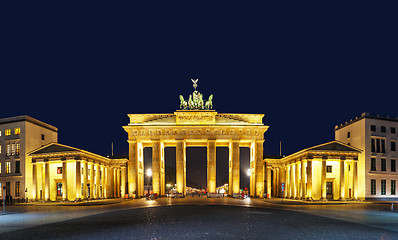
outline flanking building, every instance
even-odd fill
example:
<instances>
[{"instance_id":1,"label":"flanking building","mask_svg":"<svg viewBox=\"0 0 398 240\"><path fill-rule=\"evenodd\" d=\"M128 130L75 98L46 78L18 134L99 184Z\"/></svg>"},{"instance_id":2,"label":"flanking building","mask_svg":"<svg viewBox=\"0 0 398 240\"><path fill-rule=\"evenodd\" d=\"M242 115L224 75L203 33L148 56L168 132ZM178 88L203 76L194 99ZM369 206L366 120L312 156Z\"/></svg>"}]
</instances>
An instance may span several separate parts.
<instances>
[{"instance_id":1,"label":"flanking building","mask_svg":"<svg viewBox=\"0 0 398 240\"><path fill-rule=\"evenodd\" d=\"M19 199L32 198L32 191L31 186L33 169L32 171L32 164L28 155L29 152L51 142L57 142L58 134L58 128L28 116L24 115L25 116L19 116L0 119L0 180L1 194L11 195L14 199ZM1 188L4 186L6 187L5 191Z\"/></svg>"},{"instance_id":2,"label":"flanking building","mask_svg":"<svg viewBox=\"0 0 398 240\"><path fill-rule=\"evenodd\" d=\"M359 154L358 171L358 197L361 199L377 199L382 200L398 198L396 188L398 178L397 165L398 154L397 150L398 134L398 118L388 116L372 115L368 113L362 113L361 115L335 127L335 139L355 147L364 150Z\"/></svg>"},{"instance_id":3,"label":"flanking building","mask_svg":"<svg viewBox=\"0 0 398 240\"><path fill-rule=\"evenodd\" d=\"M357 169L358 163L358 157L361 152L361 150L338 141L333 141L305 149L282 158L265 158L266 168L266 193L268 197L281 197L295 199L320 200L327 199L336 200L357 199L358 195L358 173Z\"/></svg>"},{"instance_id":4,"label":"flanking building","mask_svg":"<svg viewBox=\"0 0 398 240\"><path fill-rule=\"evenodd\" d=\"M126 167L127 159L112 159L105 157L80 149L56 143L51 143L28 153L32 160L32 170L33 174L32 181L32 195L33 199L46 201L69 200L95 199L124 197L126 186Z\"/></svg>"}]
</instances>

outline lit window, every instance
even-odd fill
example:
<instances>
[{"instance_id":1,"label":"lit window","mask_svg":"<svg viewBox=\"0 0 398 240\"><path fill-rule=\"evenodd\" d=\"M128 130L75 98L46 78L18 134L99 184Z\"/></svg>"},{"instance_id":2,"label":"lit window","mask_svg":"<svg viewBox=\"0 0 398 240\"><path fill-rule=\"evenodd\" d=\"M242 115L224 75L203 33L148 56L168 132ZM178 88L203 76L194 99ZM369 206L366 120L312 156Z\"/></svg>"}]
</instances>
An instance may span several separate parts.
<instances>
[{"instance_id":1,"label":"lit window","mask_svg":"<svg viewBox=\"0 0 398 240\"><path fill-rule=\"evenodd\" d=\"M15 135L19 135L20 133L20 128L15 128L14 131Z\"/></svg>"},{"instance_id":2,"label":"lit window","mask_svg":"<svg viewBox=\"0 0 398 240\"><path fill-rule=\"evenodd\" d=\"M11 129L6 129L5 132L5 136L10 136L11 134Z\"/></svg>"},{"instance_id":3,"label":"lit window","mask_svg":"<svg viewBox=\"0 0 398 240\"><path fill-rule=\"evenodd\" d=\"M1 130L0 132L0 137L1 135Z\"/></svg>"},{"instance_id":4,"label":"lit window","mask_svg":"<svg viewBox=\"0 0 398 240\"><path fill-rule=\"evenodd\" d=\"M0 155L2 152L2 148L0 144Z\"/></svg>"},{"instance_id":5,"label":"lit window","mask_svg":"<svg viewBox=\"0 0 398 240\"><path fill-rule=\"evenodd\" d=\"M16 153L16 148L15 143L12 143L11 146L11 155L15 155Z\"/></svg>"},{"instance_id":6,"label":"lit window","mask_svg":"<svg viewBox=\"0 0 398 240\"><path fill-rule=\"evenodd\" d=\"M1 161L0 163L0 175L1 173Z\"/></svg>"},{"instance_id":7,"label":"lit window","mask_svg":"<svg viewBox=\"0 0 398 240\"><path fill-rule=\"evenodd\" d=\"M11 172L11 163L12 162L8 161L6 163L6 174L10 174Z\"/></svg>"},{"instance_id":8,"label":"lit window","mask_svg":"<svg viewBox=\"0 0 398 240\"><path fill-rule=\"evenodd\" d=\"M11 154L11 144L7 144L6 147L6 156L10 156Z\"/></svg>"},{"instance_id":9,"label":"lit window","mask_svg":"<svg viewBox=\"0 0 398 240\"><path fill-rule=\"evenodd\" d=\"M20 143L18 143L20 142L16 143L16 155L19 155L20 153Z\"/></svg>"}]
</instances>

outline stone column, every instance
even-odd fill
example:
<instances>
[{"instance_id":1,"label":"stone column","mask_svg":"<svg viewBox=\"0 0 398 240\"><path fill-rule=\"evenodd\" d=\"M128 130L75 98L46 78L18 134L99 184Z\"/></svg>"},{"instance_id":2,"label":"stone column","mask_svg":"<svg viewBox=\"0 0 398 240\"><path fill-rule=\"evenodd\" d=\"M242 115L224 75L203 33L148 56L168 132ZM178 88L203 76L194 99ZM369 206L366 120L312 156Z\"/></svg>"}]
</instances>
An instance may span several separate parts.
<instances>
[{"instance_id":1,"label":"stone column","mask_svg":"<svg viewBox=\"0 0 398 240\"><path fill-rule=\"evenodd\" d=\"M49 201L50 199L50 168L48 160L44 165L45 169L44 171L45 173L45 180L44 195L44 199L45 201Z\"/></svg>"},{"instance_id":2,"label":"stone column","mask_svg":"<svg viewBox=\"0 0 398 240\"><path fill-rule=\"evenodd\" d=\"M322 159L321 162L321 199L324 200L326 199L326 159Z\"/></svg>"},{"instance_id":3,"label":"stone column","mask_svg":"<svg viewBox=\"0 0 398 240\"><path fill-rule=\"evenodd\" d=\"M255 166L256 182L256 192L255 196L262 198L263 198L264 190L264 170L265 164L264 166L263 149L263 140L259 141L256 141L256 162ZM239 162L239 158L238 156L238 160ZM239 173L239 168L238 171Z\"/></svg>"},{"instance_id":4,"label":"stone column","mask_svg":"<svg viewBox=\"0 0 398 240\"><path fill-rule=\"evenodd\" d=\"M340 193L339 200L345 200L345 162L344 160L340 160Z\"/></svg>"},{"instance_id":5,"label":"stone column","mask_svg":"<svg viewBox=\"0 0 398 240\"><path fill-rule=\"evenodd\" d=\"M307 195L307 200L312 199L312 162L311 160L307 160L307 167L306 171L307 175L307 192L306 197Z\"/></svg>"},{"instance_id":6,"label":"stone column","mask_svg":"<svg viewBox=\"0 0 398 240\"><path fill-rule=\"evenodd\" d=\"M105 181L105 168L102 164L101 166L101 187L102 185L101 190L101 198L106 198L105 193L105 186L106 188Z\"/></svg>"},{"instance_id":7,"label":"stone column","mask_svg":"<svg viewBox=\"0 0 398 240\"><path fill-rule=\"evenodd\" d=\"M305 161L303 159L301 162L301 182L300 193L301 193L300 197L301 199L305 199L306 193L306 183L305 179L306 173Z\"/></svg>"},{"instance_id":8,"label":"stone column","mask_svg":"<svg viewBox=\"0 0 398 240\"><path fill-rule=\"evenodd\" d=\"M126 167L121 167L121 197L124 198L125 196L126 180Z\"/></svg>"},{"instance_id":9,"label":"stone column","mask_svg":"<svg viewBox=\"0 0 398 240\"><path fill-rule=\"evenodd\" d=\"M295 170L295 166L293 162L291 165L290 163L290 176L289 180L290 190L290 198L294 198L295 192L295 180L294 176Z\"/></svg>"},{"instance_id":10,"label":"stone column","mask_svg":"<svg viewBox=\"0 0 398 240\"><path fill-rule=\"evenodd\" d=\"M295 164L295 190L296 188L295 193L295 199L299 199L300 197L300 187L299 182L300 184L299 180L300 174L300 164L301 163L297 162Z\"/></svg>"},{"instance_id":11,"label":"stone column","mask_svg":"<svg viewBox=\"0 0 398 240\"><path fill-rule=\"evenodd\" d=\"M137 189L137 172L138 168L137 159L137 142L135 141L129 141L129 152L128 171L128 191L129 197L133 197L133 194L138 194Z\"/></svg>"},{"instance_id":12,"label":"stone column","mask_svg":"<svg viewBox=\"0 0 398 240\"><path fill-rule=\"evenodd\" d=\"M255 196L255 185L256 187L255 178L255 172L256 154L256 142L254 141L252 141L250 145L250 196L253 197Z\"/></svg>"},{"instance_id":13,"label":"stone column","mask_svg":"<svg viewBox=\"0 0 398 240\"><path fill-rule=\"evenodd\" d=\"M95 183L94 179L95 181L94 176L94 165L92 162L88 164L90 164L90 174L89 172L90 176L90 198L93 199L94 197L94 184L95 186L94 182Z\"/></svg>"},{"instance_id":14,"label":"stone column","mask_svg":"<svg viewBox=\"0 0 398 240\"><path fill-rule=\"evenodd\" d=\"M83 161L84 170L83 171L83 198L86 199L88 198L88 189L87 184L89 183L88 178L88 173L89 175L88 168L88 163L87 161Z\"/></svg>"},{"instance_id":15,"label":"stone column","mask_svg":"<svg viewBox=\"0 0 398 240\"><path fill-rule=\"evenodd\" d=\"M34 162L32 168L33 169L32 176L32 198L33 200L37 200L37 164L38 163ZM3 191L2 188L1 191Z\"/></svg>"},{"instance_id":16,"label":"stone column","mask_svg":"<svg viewBox=\"0 0 398 240\"><path fill-rule=\"evenodd\" d=\"M214 140L208 140L207 145L207 184L208 192L212 193L216 192L216 141Z\"/></svg>"},{"instance_id":17,"label":"stone column","mask_svg":"<svg viewBox=\"0 0 398 240\"><path fill-rule=\"evenodd\" d=\"M177 191L180 193L184 193L185 185L185 177L184 175L185 171L184 167L185 167L184 161L185 157L185 144L183 140L178 140L176 146L176 179Z\"/></svg>"},{"instance_id":18,"label":"stone column","mask_svg":"<svg viewBox=\"0 0 398 240\"><path fill-rule=\"evenodd\" d=\"M267 187L267 197L271 198L271 167L266 166L266 171Z\"/></svg>"},{"instance_id":19,"label":"stone column","mask_svg":"<svg viewBox=\"0 0 398 240\"><path fill-rule=\"evenodd\" d=\"M153 193L156 194L160 195L160 155L161 157L160 148L160 141L154 141L152 147L152 181Z\"/></svg>"},{"instance_id":20,"label":"stone column","mask_svg":"<svg viewBox=\"0 0 398 240\"><path fill-rule=\"evenodd\" d=\"M67 162L68 161L64 160L62 162L62 195L63 201L67 201L68 199L68 191L67 170Z\"/></svg>"},{"instance_id":21,"label":"stone column","mask_svg":"<svg viewBox=\"0 0 398 240\"><path fill-rule=\"evenodd\" d=\"M239 141L234 140L230 142L230 152L232 172L231 170L232 177L231 175L230 177L232 181L232 196L235 193L239 193L240 191L240 164L239 159L240 161L239 154ZM231 186L229 186L230 187L231 189Z\"/></svg>"},{"instance_id":22,"label":"stone column","mask_svg":"<svg viewBox=\"0 0 398 240\"><path fill-rule=\"evenodd\" d=\"M81 200L81 161L78 160L74 163L76 163L76 200L79 201Z\"/></svg>"},{"instance_id":23,"label":"stone column","mask_svg":"<svg viewBox=\"0 0 398 240\"><path fill-rule=\"evenodd\" d=\"M358 178L357 173L357 165L358 161L356 160L354 160L353 163L353 196L354 200L357 200L358 198L358 183L357 176Z\"/></svg>"},{"instance_id":24,"label":"stone column","mask_svg":"<svg viewBox=\"0 0 398 240\"><path fill-rule=\"evenodd\" d=\"M99 164L95 164L94 167L95 165L95 192L94 197L97 199L101 198L100 197L100 168Z\"/></svg>"}]
</instances>

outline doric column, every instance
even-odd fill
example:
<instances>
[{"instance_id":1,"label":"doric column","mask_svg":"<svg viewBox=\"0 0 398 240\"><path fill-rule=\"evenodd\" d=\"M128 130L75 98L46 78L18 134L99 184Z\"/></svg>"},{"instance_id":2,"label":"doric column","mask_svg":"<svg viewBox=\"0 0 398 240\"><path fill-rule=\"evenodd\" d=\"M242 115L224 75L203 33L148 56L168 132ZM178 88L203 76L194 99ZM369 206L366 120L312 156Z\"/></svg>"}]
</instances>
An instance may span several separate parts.
<instances>
[{"instance_id":1,"label":"doric column","mask_svg":"<svg viewBox=\"0 0 398 240\"><path fill-rule=\"evenodd\" d=\"M306 184L305 180L306 172L305 162L303 159L301 162L301 177L300 194L301 192L300 197L301 199L305 199L306 193Z\"/></svg>"},{"instance_id":2,"label":"doric column","mask_svg":"<svg viewBox=\"0 0 398 240\"><path fill-rule=\"evenodd\" d=\"M95 186L94 182L95 183L94 179L95 181L94 176L94 165L91 161L89 164L90 164L90 174L89 172L90 176L90 198L93 199L94 197L94 184Z\"/></svg>"},{"instance_id":3,"label":"doric column","mask_svg":"<svg viewBox=\"0 0 398 240\"><path fill-rule=\"evenodd\" d=\"M340 160L340 194L339 199L341 200L345 200L345 162L344 160Z\"/></svg>"},{"instance_id":4,"label":"doric column","mask_svg":"<svg viewBox=\"0 0 398 240\"><path fill-rule=\"evenodd\" d=\"M290 175L289 179L290 191L290 198L294 198L295 186L295 180L294 176L295 170L295 166L293 162L291 165L290 163Z\"/></svg>"},{"instance_id":5,"label":"doric column","mask_svg":"<svg viewBox=\"0 0 398 240\"><path fill-rule=\"evenodd\" d=\"M256 162L255 166L256 182L256 192L255 196L262 198L263 198L264 190L264 170L265 164L264 166L263 149L263 140L259 141L256 141ZM239 149L238 147L238 151L239 153ZM238 156L238 160L239 162L239 158ZM238 171L239 173L239 169L238 167Z\"/></svg>"},{"instance_id":6,"label":"doric column","mask_svg":"<svg viewBox=\"0 0 398 240\"><path fill-rule=\"evenodd\" d=\"M100 167L98 163L97 163L94 165L95 169L95 192L94 197L97 199L101 198L100 197Z\"/></svg>"},{"instance_id":7,"label":"doric column","mask_svg":"<svg viewBox=\"0 0 398 240\"><path fill-rule=\"evenodd\" d=\"M271 198L271 167L267 166L266 167L266 171L267 187L267 197Z\"/></svg>"},{"instance_id":8,"label":"doric column","mask_svg":"<svg viewBox=\"0 0 398 240\"><path fill-rule=\"evenodd\" d=\"M133 194L137 194L137 196L140 196L137 190L137 176L138 172L137 155L137 142L135 141L128 141L129 143L129 152L128 171L128 191L129 197L133 197Z\"/></svg>"},{"instance_id":9,"label":"doric column","mask_svg":"<svg viewBox=\"0 0 398 240\"><path fill-rule=\"evenodd\" d=\"M162 140L160 143L160 178L160 195L163 196L165 195L165 189L166 185L165 180L165 166L164 149L164 143Z\"/></svg>"},{"instance_id":10,"label":"doric column","mask_svg":"<svg viewBox=\"0 0 398 240\"><path fill-rule=\"evenodd\" d=\"M311 199L312 199L312 160L307 160L307 167L306 171L307 175L307 193L306 195L308 200Z\"/></svg>"},{"instance_id":11,"label":"doric column","mask_svg":"<svg viewBox=\"0 0 398 240\"><path fill-rule=\"evenodd\" d=\"M67 162L68 161L64 160L62 162L62 197L64 201L68 200L68 185L67 176Z\"/></svg>"},{"instance_id":12,"label":"doric column","mask_svg":"<svg viewBox=\"0 0 398 240\"><path fill-rule=\"evenodd\" d=\"M125 197L126 179L126 167L121 167L121 197L123 198Z\"/></svg>"},{"instance_id":13,"label":"doric column","mask_svg":"<svg viewBox=\"0 0 398 240\"><path fill-rule=\"evenodd\" d=\"M50 199L50 168L48 160L44 165L45 171L44 169L45 175L45 180L44 195L44 199L45 201L49 201Z\"/></svg>"},{"instance_id":14,"label":"doric column","mask_svg":"<svg viewBox=\"0 0 398 240\"><path fill-rule=\"evenodd\" d=\"M326 159L322 159L321 162L321 199L326 199Z\"/></svg>"},{"instance_id":15,"label":"doric column","mask_svg":"<svg viewBox=\"0 0 398 240\"><path fill-rule=\"evenodd\" d=\"M176 179L177 191L180 193L184 193L185 191L185 175L184 177L185 171L185 165L184 161L186 152L185 148L185 144L183 140L178 140L176 146Z\"/></svg>"},{"instance_id":16,"label":"doric column","mask_svg":"<svg viewBox=\"0 0 398 240\"><path fill-rule=\"evenodd\" d=\"M240 161L239 154L239 141L234 140L230 142L229 146L230 150L231 168L230 177L232 186L229 186L229 188L232 188L232 195L235 193L239 193L240 191L240 164L239 159Z\"/></svg>"},{"instance_id":17,"label":"doric column","mask_svg":"<svg viewBox=\"0 0 398 240\"><path fill-rule=\"evenodd\" d=\"M37 200L37 164L38 163L34 162L32 168L33 172L32 173L32 198L33 200ZM2 192L2 189L1 190Z\"/></svg>"},{"instance_id":18,"label":"doric column","mask_svg":"<svg viewBox=\"0 0 398 240\"><path fill-rule=\"evenodd\" d=\"M255 172L256 154L256 142L254 141L252 141L250 145L250 196L253 197L255 196L255 185L256 187L255 178Z\"/></svg>"},{"instance_id":19,"label":"doric column","mask_svg":"<svg viewBox=\"0 0 398 240\"><path fill-rule=\"evenodd\" d=\"M216 141L214 140L208 140L207 145L207 184L208 192L213 193L216 191Z\"/></svg>"},{"instance_id":20,"label":"doric column","mask_svg":"<svg viewBox=\"0 0 398 240\"><path fill-rule=\"evenodd\" d=\"M160 159L161 155L160 150L160 141L154 141L152 147L152 181L153 193L156 194L160 195Z\"/></svg>"},{"instance_id":21,"label":"doric column","mask_svg":"<svg viewBox=\"0 0 398 240\"><path fill-rule=\"evenodd\" d=\"M357 173L357 160L354 160L353 163L353 197L356 201L358 198L358 183L357 176L358 178Z\"/></svg>"},{"instance_id":22,"label":"doric column","mask_svg":"<svg viewBox=\"0 0 398 240\"><path fill-rule=\"evenodd\" d=\"M299 199L300 194L299 187L300 189L299 185L300 171L300 164L301 163L297 162L295 164L295 199Z\"/></svg>"},{"instance_id":23,"label":"doric column","mask_svg":"<svg viewBox=\"0 0 398 240\"><path fill-rule=\"evenodd\" d=\"M88 167L88 163L87 161L83 161L83 167L84 165L83 170L83 198L86 199L88 198L88 189L87 185L89 182L88 178L89 174Z\"/></svg>"},{"instance_id":24,"label":"doric column","mask_svg":"<svg viewBox=\"0 0 398 240\"><path fill-rule=\"evenodd\" d=\"M76 187L75 185L76 189L76 200L81 200L81 161L78 160L75 162L76 166Z\"/></svg>"}]
</instances>

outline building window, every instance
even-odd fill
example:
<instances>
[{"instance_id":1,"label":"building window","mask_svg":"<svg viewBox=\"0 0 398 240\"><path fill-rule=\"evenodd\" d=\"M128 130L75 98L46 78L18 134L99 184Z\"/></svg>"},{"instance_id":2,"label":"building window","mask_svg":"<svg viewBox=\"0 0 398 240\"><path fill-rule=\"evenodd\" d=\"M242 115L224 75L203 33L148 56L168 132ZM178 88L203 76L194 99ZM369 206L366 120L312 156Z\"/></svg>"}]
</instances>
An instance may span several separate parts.
<instances>
[{"instance_id":1,"label":"building window","mask_svg":"<svg viewBox=\"0 0 398 240\"><path fill-rule=\"evenodd\" d=\"M8 161L6 163L6 174L10 174L11 172L11 163L12 162Z\"/></svg>"},{"instance_id":2,"label":"building window","mask_svg":"<svg viewBox=\"0 0 398 240\"><path fill-rule=\"evenodd\" d=\"M326 172L328 173L332 173L332 166L326 166Z\"/></svg>"},{"instance_id":3,"label":"building window","mask_svg":"<svg viewBox=\"0 0 398 240\"><path fill-rule=\"evenodd\" d=\"M377 138L377 139L372 138L371 141L371 151L374 152L381 153L379 152L384 153L385 153L385 139L381 139Z\"/></svg>"},{"instance_id":4,"label":"building window","mask_svg":"<svg viewBox=\"0 0 398 240\"><path fill-rule=\"evenodd\" d=\"M381 180L381 195L386 195L386 180Z\"/></svg>"},{"instance_id":5,"label":"building window","mask_svg":"<svg viewBox=\"0 0 398 240\"><path fill-rule=\"evenodd\" d=\"M376 180L375 179L371 179L371 195L376 195Z\"/></svg>"},{"instance_id":6,"label":"building window","mask_svg":"<svg viewBox=\"0 0 398 240\"><path fill-rule=\"evenodd\" d=\"M391 133L394 134L396 133L396 131L395 127L391 127ZM1 136L1 135L0 134L0 136Z\"/></svg>"},{"instance_id":7,"label":"building window","mask_svg":"<svg viewBox=\"0 0 398 240\"><path fill-rule=\"evenodd\" d=\"M16 148L15 143L12 143L11 146L11 155L15 155L16 153Z\"/></svg>"},{"instance_id":8,"label":"building window","mask_svg":"<svg viewBox=\"0 0 398 240\"><path fill-rule=\"evenodd\" d=\"M396 180L391 180L391 195L395 195L396 193Z\"/></svg>"},{"instance_id":9,"label":"building window","mask_svg":"<svg viewBox=\"0 0 398 240\"><path fill-rule=\"evenodd\" d=\"M350 138L350 132L347 132L347 138Z\"/></svg>"},{"instance_id":10,"label":"building window","mask_svg":"<svg viewBox=\"0 0 398 240\"><path fill-rule=\"evenodd\" d=\"M7 144L6 147L6 156L10 156L11 154L11 144Z\"/></svg>"},{"instance_id":11,"label":"building window","mask_svg":"<svg viewBox=\"0 0 398 240\"><path fill-rule=\"evenodd\" d=\"M2 146L0 144L0 155L2 152Z\"/></svg>"},{"instance_id":12,"label":"building window","mask_svg":"<svg viewBox=\"0 0 398 240\"><path fill-rule=\"evenodd\" d=\"M371 131L374 132L376 131L376 126L375 125L371 125Z\"/></svg>"},{"instance_id":13,"label":"building window","mask_svg":"<svg viewBox=\"0 0 398 240\"><path fill-rule=\"evenodd\" d=\"M20 128L15 128L14 130L14 134L17 135L21 134L20 133Z\"/></svg>"},{"instance_id":14,"label":"building window","mask_svg":"<svg viewBox=\"0 0 398 240\"><path fill-rule=\"evenodd\" d=\"M396 160L395 159L391 159L391 172L396 172Z\"/></svg>"},{"instance_id":15,"label":"building window","mask_svg":"<svg viewBox=\"0 0 398 240\"><path fill-rule=\"evenodd\" d=\"M62 174L62 167L57 167L57 174Z\"/></svg>"},{"instance_id":16,"label":"building window","mask_svg":"<svg viewBox=\"0 0 398 240\"><path fill-rule=\"evenodd\" d=\"M386 127L385 126L381 126L381 132L385 133L386 131Z\"/></svg>"},{"instance_id":17,"label":"building window","mask_svg":"<svg viewBox=\"0 0 398 240\"><path fill-rule=\"evenodd\" d=\"M1 169L1 161L0 164L0 175L2 170ZM0 188L0 190L1 190L1 189Z\"/></svg>"},{"instance_id":18,"label":"building window","mask_svg":"<svg viewBox=\"0 0 398 240\"><path fill-rule=\"evenodd\" d=\"M11 129L6 129L5 132L5 136L10 136L11 134Z\"/></svg>"},{"instance_id":19,"label":"building window","mask_svg":"<svg viewBox=\"0 0 398 240\"><path fill-rule=\"evenodd\" d=\"M21 182L17 181L15 183L15 196L18 197L20 196L20 183Z\"/></svg>"},{"instance_id":20,"label":"building window","mask_svg":"<svg viewBox=\"0 0 398 240\"><path fill-rule=\"evenodd\" d=\"M391 151L396 151L396 142L395 141L391 141Z\"/></svg>"},{"instance_id":21,"label":"building window","mask_svg":"<svg viewBox=\"0 0 398 240\"><path fill-rule=\"evenodd\" d=\"M15 173L20 173L20 161L15 161Z\"/></svg>"},{"instance_id":22,"label":"building window","mask_svg":"<svg viewBox=\"0 0 398 240\"><path fill-rule=\"evenodd\" d=\"M381 171L386 171L386 159L381 159Z\"/></svg>"},{"instance_id":23,"label":"building window","mask_svg":"<svg viewBox=\"0 0 398 240\"><path fill-rule=\"evenodd\" d=\"M41 140L45 140L45 135L43 134L41 134Z\"/></svg>"},{"instance_id":24,"label":"building window","mask_svg":"<svg viewBox=\"0 0 398 240\"><path fill-rule=\"evenodd\" d=\"M16 155L20 155L20 143L18 143L20 142L16 143Z\"/></svg>"},{"instance_id":25,"label":"building window","mask_svg":"<svg viewBox=\"0 0 398 240\"><path fill-rule=\"evenodd\" d=\"M376 171L376 158L371 158L371 171Z\"/></svg>"},{"instance_id":26,"label":"building window","mask_svg":"<svg viewBox=\"0 0 398 240\"><path fill-rule=\"evenodd\" d=\"M2 133L0 130L0 137Z\"/></svg>"}]
</instances>

